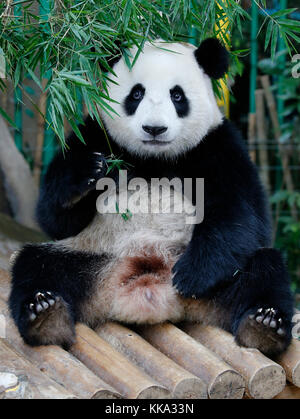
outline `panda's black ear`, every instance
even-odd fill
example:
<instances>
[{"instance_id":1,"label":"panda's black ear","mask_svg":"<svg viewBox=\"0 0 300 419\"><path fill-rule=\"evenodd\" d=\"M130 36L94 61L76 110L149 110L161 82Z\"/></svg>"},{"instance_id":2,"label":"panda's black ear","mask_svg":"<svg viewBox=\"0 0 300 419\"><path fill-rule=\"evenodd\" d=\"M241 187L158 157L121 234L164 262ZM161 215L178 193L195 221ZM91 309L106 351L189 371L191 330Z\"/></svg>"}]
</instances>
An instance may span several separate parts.
<instances>
[{"instance_id":1,"label":"panda's black ear","mask_svg":"<svg viewBox=\"0 0 300 419\"><path fill-rule=\"evenodd\" d=\"M229 64L229 55L227 49L222 45L218 39L214 38L208 38L202 42L195 52L195 56L198 63L209 77L216 79L222 78L228 70Z\"/></svg>"}]
</instances>

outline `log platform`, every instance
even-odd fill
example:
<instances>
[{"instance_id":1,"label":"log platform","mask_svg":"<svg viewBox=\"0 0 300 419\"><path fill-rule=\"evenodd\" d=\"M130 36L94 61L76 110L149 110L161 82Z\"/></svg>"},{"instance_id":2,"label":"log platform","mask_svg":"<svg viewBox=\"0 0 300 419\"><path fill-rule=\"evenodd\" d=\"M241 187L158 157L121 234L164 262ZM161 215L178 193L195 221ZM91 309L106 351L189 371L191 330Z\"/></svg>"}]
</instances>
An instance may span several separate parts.
<instances>
[{"instance_id":1,"label":"log platform","mask_svg":"<svg viewBox=\"0 0 300 419\"><path fill-rule=\"evenodd\" d=\"M280 358L273 360L267 358L257 350L242 348L237 345L231 335L219 329L195 324L187 324L176 326L169 323L159 325L139 327L134 330L117 323L107 323L93 330L82 324L77 324L77 341L68 352L57 346L44 346L33 348L24 344L9 314L7 303L10 285L10 277L8 272L0 268L0 398L77 398L88 399L92 398L115 399L121 398L132 399L167 399L171 398L182 399L234 399L249 398L268 399L275 398L300 399L300 342L294 339L289 349Z\"/></svg>"},{"instance_id":2,"label":"log platform","mask_svg":"<svg viewBox=\"0 0 300 419\"><path fill-rule=\"evenodd\" d=\"M77 341L68 352L57 346L42 346L34 348L24 344L9 314L7 303L10 290L9 260L12 253L19 248L22 242L43 240L39 233L33 232L18 225L7 217L2 224L0 215L0 399L58 398L103 399L170 399L235 399L248 398L269 399L273 398L300 399L300 342L294 339L290 347L279 359L270 360L257 350L239 347L234 341L233 336L220 329L194 324L173 325L169 323L132 329L117 323L107 323L93 330L82 324L77 324Z\"/></svg>"}]
</instances>

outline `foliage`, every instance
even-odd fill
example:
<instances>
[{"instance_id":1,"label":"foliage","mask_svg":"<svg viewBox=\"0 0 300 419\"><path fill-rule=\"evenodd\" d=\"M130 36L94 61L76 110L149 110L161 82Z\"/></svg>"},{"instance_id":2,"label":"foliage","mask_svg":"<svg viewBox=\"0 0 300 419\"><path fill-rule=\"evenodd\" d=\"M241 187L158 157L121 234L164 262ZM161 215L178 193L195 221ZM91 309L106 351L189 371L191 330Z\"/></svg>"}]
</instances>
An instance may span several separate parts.
<instances>
[{"instance_id":1,"label":"foliage","mask_svg":"<svg viewBox=\"0 0 300 419\"><path fill-rule=\"evenodd\" d=\"M249 20L250 16L241 6L239 1L223 0L216 2L209 0L77 0L5 0L0 4L0 55L4 54L7 67L7 76L29 99L33 107L39 111L34 99L25 91L23 83L26 77L31 77L40 89L49 93L49 118L47 122L64 144L64 117L68 120L78 137L83 141L76 124L82 121L82 108L80 104L82 97L90 115L101 123L97 107L114 116L112 100L109 105L105 99L109 99L106 92L107 70L110 70L109 59L123 52L128 66L134 65L146 41L161 38L167 41L176 40L188 40L191 28L197 31L199 40L209 36L219 36L225 44L230 45L230 34L234 25L242 35L244 20ZM278 36L282 37L290 50L293 40L298 39L300 28L299 23L287 18L293 8L265 16L266 33L265 46L270 46L273 55ZM238 55L243 51L232 51L232 73L241 71ZM128 48L134 45L138 48L135 57L129 57ZM261 9L266 6L264 1L255 1ZM0 79L1 90L5 89L5 81ZM0 112L11 123L13 123L1 108ZM42 83L46 78L48 83Z\"/></svg>"},{"instance_id":2,"label":"foliage","mask_svg":"<svg viewBox=\"0 0 300 419\"><path fill-rule=\"evenodd\" d=\"M285 101L284 112L280 115L282 133L280 141L283 146L290 147L290 145L299 152L290 155L290 164L299 169L294 171L293 182L299 189L300 181L299 170L300 162L300 78L292 77L292 70L295 63L285 63L282 58L286 51L282 51L275 55L274 60L268 59L264 59L259 62L259 67L263 73L268 74L273 77L274 83L273 90L278 93L277 96ZM294 289L300 289L300 221L291 216L291 212L293 205L298 211L300 215L300 193L295 186L295 191L279 190L275 192L271 198L271 203L277 216L275 220L275 224L277 231L275 245L281 249L286 253L289 265L289 269L293 278L293 285Z\"/></svg>"}]
</instances>

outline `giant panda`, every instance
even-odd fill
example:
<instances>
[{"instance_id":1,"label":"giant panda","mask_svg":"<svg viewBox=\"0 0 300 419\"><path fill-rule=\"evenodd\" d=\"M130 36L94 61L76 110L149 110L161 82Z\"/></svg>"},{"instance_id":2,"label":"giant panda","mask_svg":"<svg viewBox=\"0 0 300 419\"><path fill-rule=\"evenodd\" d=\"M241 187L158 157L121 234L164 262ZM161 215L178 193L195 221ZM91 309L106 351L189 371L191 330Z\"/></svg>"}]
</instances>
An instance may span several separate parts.
<instances>
[{"instance_id":1,"label":"giant panda","mask_svg":"<svg viewBox=\"0 0 300 419\"><path fill-rule=\"evenodd\" d=\"M130 70L122 56L113 66L113 73L109 75L108 88L115 114L109 114L99 107L105 130L89 117L80 128L86 144L77 140L73 133L68 140L68 148L55 157L46 174L37 207L37 218L42 228L55 241L47 243L25 245L14 259L12 269L12 287L9 302L12 315L25 342L31 345L57 344L67 348L75 341L75 322L83 322L93 327L108 320L133 324L192 321L218 326L232 333L239 345L256 348L271 357L286 349L291 339L291 323L293 304L288 273L280 252L271 248L271 223L265 195L254 166L250 160L240 135L231 123L223 117L217 105L211 81L223 77L228 68L228 52L217 39L206 39L197 48L186 43L165 43L161 41L147 43L134 66ZM101 212L97 203L102 194L109 196L108 190L97 187L103 179L109 179L117 184L121 173L116 165L113 170L106 169L111 152L125 163L128 185L131 179L142 179L148 186L152 179L193 179L192 191L197 195L197 179L204 179L204 216L201 222L187 223L186 210L179 213L157 209L151 212L124 214L118 211L109 213ZM139 194L146 199L152 192L147 187ZM189 202L192 208L196 201L193 195ZM179 189L171 188L174 198ZM137 53L134 47L131 51L132 58Z\"/></svg>"}]
</instances>

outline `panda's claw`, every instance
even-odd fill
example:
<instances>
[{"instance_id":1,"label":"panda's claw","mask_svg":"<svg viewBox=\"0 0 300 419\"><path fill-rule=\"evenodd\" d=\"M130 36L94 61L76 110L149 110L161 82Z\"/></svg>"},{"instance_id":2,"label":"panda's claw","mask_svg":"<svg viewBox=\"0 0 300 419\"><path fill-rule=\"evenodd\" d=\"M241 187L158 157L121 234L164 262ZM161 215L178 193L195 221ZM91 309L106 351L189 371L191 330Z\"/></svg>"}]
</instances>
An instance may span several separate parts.
<instances>
[{"instance_id":1,"label":"panda's claw","mask_svg":"<svg viewBox=\"0 0 300 419\"><path fill-rule=\"evenodd\" d=\"M256 323L260 324L265 327L267 327L273 330L280 336L284 336L286 335L286 331L284 327L283 326L283 322L282 318L278 316L278 311L276 310L272 307L273 308L265 308L267 309L259 308L255 313L251 313L249 316L250 319L256 321Z\"/></svg>"},{"instance_id":2,"label":"panda's claw","mask_svg":"<svg viewBox=\"0 0 300 419\"><path fill-rule=\"evenodd\" d=\"M96 179L94 178L90 178L88 181L88 186L89 186L93 185L96 181Z\"/></svg>"},{"instance_id":3,"label":"panda's claw","mask_svg":"<svg viewBox=\"0 0 300 419\"><path fill-rule=\"evenodd\" d=\"M33 302L29 303L28 306L29 315L29 319L31 322L35 320L39 316L44 313L57 302L59 297L55 297L51 292L47 291L45 293L41 292L38 292L35 294Z\"/></svg>"},{"instance_id":4,"label":"panda's claw","mask_svg":"<svg viewBox=\"0 0 300 419\"><path fill-rule=\"evenodd\" d=\"M277 331L277 334L280 336L285 336L286 334L285 330L283 328L279 328Z\"/></svg>"}]
</instances>

